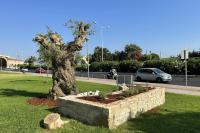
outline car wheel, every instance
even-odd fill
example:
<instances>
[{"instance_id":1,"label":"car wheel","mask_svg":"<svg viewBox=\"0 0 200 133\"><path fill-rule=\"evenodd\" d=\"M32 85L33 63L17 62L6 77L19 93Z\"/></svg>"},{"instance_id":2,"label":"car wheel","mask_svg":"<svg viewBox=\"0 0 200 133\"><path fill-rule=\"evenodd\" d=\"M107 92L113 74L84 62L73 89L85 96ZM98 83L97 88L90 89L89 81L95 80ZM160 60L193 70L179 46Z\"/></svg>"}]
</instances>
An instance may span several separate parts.
<instances>
[{"instance_id":1,"label":"car wheel","mask_svg":"<svg viewBox=\"0 0 200 133\"><path fill-rule=\"evenodd\" d=\"M159 76L156 80L156 82L161 83L163 82L161 78Z\"/></svg>"},{"instance_id":2,"label":"car wheel","mask_svg":"<svg viewBox=\"0 0 200 133\"><path fill-rule=\"evenodd\" d=\"M140 82L142 79L139 77L137 77L136 80Z\"/></svg>"}]
</instances>

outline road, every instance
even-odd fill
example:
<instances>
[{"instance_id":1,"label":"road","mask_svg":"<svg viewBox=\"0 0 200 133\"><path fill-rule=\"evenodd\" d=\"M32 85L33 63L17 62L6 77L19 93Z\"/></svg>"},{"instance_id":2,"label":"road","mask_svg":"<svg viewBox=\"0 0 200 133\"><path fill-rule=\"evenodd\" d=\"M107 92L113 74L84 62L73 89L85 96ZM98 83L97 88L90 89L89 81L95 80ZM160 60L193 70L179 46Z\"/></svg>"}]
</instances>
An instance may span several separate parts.
<instances>
[{"instance_id":1,"label":"road","mask_svg":"<svg viewBox=\"0 0 200 133\"><path fill-rule=\"evenodd\" d=\"M138 82L134 82L134 84L140 84L145 85L158 87L162 87L166 89L166 92L177 93L175 94L180 94L195 95L200 96L200 87L188 86L177 85L169 84L152 83ZM116 80L99 78L90 78L84 77L76 76L76 80L81 81L97 83L103 84L116 85ZM25 74L36 76L42 76L46 77L48 75L44 74L32 73L27 73ZM49 77L51 77L51 74L49 74ZM20 72L15 72L18 73L22 73Z\"/></svg>"},{"instance_id":2,"label":"road","mask_svg":"<svg viewBox=\"0 0 200 133\"><path fill-rule=\"evenodd\" d=\"M185 86L185 76L183 75L172 75L173 80L167 84L177 85L180 85ZM188 86L193 86L200 87L200 75L188 75ZM106 76L107 72L90 72L90 77L93 78L106 79ZM86 72L76 72L76 76L81 77L87 77L88 75L88 73ZM135 74L133 73L118 73L118 75L133 75L133 79L135 78ZM34 73L34 69L33 71L28 72L30 73Z\"/></svg>"},{"instance_id":3,"label":"road","mask_svg":"<svg viewBox=\"0 0 200 133\"><path fill-rule=\"evenodd\" d=\"M188 86L193 86L200 87L200 75L188 75ZM173 79L170 83L169 81L169 84L176 85L185 85L185 76L183 75L172 75ZM105 72L90 72L90 77L93 78L97 78L104 79L106 78L106 74L108 73ZM88 73L86 72L76 72L76 76L83 77L87 77L88 75ZM133 75L133 79L134 78L134 74L132 73L118 73L118 75Z\"/></svg>"}]
</instances>

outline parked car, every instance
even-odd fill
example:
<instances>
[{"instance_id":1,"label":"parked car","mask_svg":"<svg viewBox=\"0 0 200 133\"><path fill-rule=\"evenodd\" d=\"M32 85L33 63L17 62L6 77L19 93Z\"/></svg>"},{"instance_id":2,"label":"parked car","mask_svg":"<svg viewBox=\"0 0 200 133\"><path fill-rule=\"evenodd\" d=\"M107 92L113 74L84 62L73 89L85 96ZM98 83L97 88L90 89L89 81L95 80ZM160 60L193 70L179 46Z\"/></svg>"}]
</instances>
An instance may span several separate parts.
<instances>
[{"instance_id":1,"label":"parked car","mask_svg":"<svg viewBox=\"0 0 200 133\"><path fill-rule=\"evenodd\" d=\"M21 72L26 73L24 72L28 72L28 69L27 68L23 68L22 67Z\"/></svg>"},{"instance_id":2,"label":"parked car","mask_svg":"<svg viewBox=\"0 0 200 133\"><path fill-rule=\"evenodd\" d=\"M139 81L155 81L160 83L163 82L168 82L172 81L172 76L170 74L166 73L161 70L157 68L142 68L138 70L136 74L136 80Z\"/></svg>"},{"instance_id":3,"label":"parked car","mask_svg":"<svg viewBox=\"0 0 200 133\"><path fill-rule=\"evenodd\" d=\"M47 73L45 72L47 71L42 68L37 68L35 71L35 73Z\"/></svg>"}]
</instances>

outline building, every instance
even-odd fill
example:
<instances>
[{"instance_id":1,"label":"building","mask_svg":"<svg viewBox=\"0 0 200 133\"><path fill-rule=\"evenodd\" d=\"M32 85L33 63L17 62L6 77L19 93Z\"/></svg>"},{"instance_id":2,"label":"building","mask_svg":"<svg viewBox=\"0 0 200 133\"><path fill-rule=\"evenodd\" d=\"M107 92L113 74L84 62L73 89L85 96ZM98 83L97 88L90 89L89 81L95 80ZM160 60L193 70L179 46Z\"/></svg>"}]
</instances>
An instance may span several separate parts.
<instances>
[{"instance_id":1,"label":"building","mask_svg":"<svg viewBox=\"0 0 200 133\"><path fill-rule=\"evenodd\" d=\"M8 56L4 55L0 55L0 67L3 68L14 68L12 69L16 68L17 70L18 66L18 65L23 64L25 63L23 62L25 61L21 60Z\"/></svg>"}]
</instances>

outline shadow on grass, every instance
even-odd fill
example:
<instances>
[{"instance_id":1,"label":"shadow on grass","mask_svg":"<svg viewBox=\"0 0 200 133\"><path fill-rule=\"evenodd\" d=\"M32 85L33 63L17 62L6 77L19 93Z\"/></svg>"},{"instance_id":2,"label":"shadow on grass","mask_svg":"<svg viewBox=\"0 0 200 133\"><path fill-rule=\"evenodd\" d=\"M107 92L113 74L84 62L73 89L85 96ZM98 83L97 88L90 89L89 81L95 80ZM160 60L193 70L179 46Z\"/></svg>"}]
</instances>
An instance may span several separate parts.
<instances>
[{"instance_id":1,"label":"shadow on grass","mask_svg":"<svg viewBox=\"0 0 200 133\"><path fill-rule=\"evenodd\" d=\"M39 81L37 80L28 79L25 79L21 80L15 80L9 81L13 83L19 83L30 82Z\"/></svg>"},{"instance_id":2,"label":"shadow on grass","mask_svg":"<svg viewBox=\"0 0 200 133\"><path fill-rule=\"evenodd\" d=\"M164 114L156 113L148 113L144 114L137 118L129 121L124 125L127 130L134 131L142 131L146 133L188 133L199 133L200 131L200 112L184 112L182 113L168 113Z\"/></svg>"},{"instance_id":3,"label":"shadow on grass","mask_svg":"<svg viewBox=\"0 0 200 133\"><path fill-rule=\"evenodd\" d=\"M7 96L16 96L31 97L35 97L42 98L47 97L47 94L46 93L36 92L31 92L23 90L19 90L8 88L1 88L0 91L0 95Z\"/></svg>"},{"instance_id":4,"label":"shadow on grass","mask_svg":"<svg viewBox=\"0 0 200 133\"><path fill-rule=\"evenodd\" d=\"M52 113L59 113L58 108L59 107L55 107L46 109L44 109Z\"/></svg>"}]
</instances>

